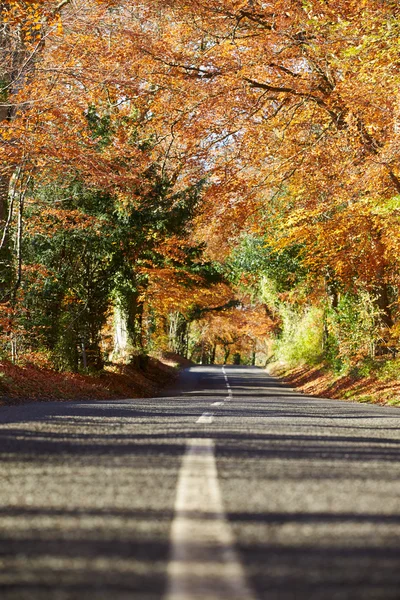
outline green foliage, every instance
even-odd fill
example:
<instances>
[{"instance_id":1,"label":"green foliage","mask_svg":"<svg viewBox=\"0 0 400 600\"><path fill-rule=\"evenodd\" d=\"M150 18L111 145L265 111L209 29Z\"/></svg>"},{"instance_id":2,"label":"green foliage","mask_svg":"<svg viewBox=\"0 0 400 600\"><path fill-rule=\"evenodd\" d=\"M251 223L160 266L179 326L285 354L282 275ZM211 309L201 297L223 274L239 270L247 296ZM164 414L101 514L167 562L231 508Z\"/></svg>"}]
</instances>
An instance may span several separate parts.
<instances>
[{"instance_id":1,"label":"green foliage","mask_svg":"<svg viewBox=\"0 0 400 600\"><path fill-rule=\"evenodd\" d=\"M366 356L359 361L356 365L352 366L349 372L350 375L357 378L366 378L376 373L379 367L379 361L375 360L372 356Z\"/></svg>"},{"instance_id":2,"label":"green foliage","mask_svg":"<svg viewBox=\"0 0 400 600\"><path fill-rule=\"evenodd\" d=\"M379 362L379 366L377 370L377 374L378 378L384 381L395 380L400 380L400 357L395 359L385 360Z\"/></svg>"},{"instance_id":3,"label":"green foliage","mask_svg":"<svg viewBox=\"0 0 400 600\"><path fill-rule=\"evenodd\" d=\"M281 303L279 296L276 282L266 276L262 276L259 283L259 294L260 300L266 304L273 313L279 314Z\"/></svg>"},{"instance_id":4,"label":"green foliage","mask_svg":"<svg viewBox=\"0 0 400 600\"><path fill-rule=\"evenodd\" d=\"M328 309L326 316L326 330L325 351L326 359L337 372L345 372L361 358L366 357L374 358L376 345L380 338L380 316L381 312L374 301L374 297L364 289L357 294L342 294L339 299L337 307ZM364 364L365 373L367 373L368 360Z\"/></svg>"},{"instance_id":5,"label":"green foliage","mask_svg":"<svg viewBox=\"0 0 400 600\"><path fill-rule=\"evenodd\" d=\"M396 407L400 406L400 399L398 398L394 398L389 400L388 399L387 403L389 406L393 406Z\"/></svg>"},{"instance_id":6,"label":"green foliage","mask_svg":"<svg viewBox=\"0 0 400 600\"><path fill-rule=\"evenodd\" d=\"M253 294L266 305L267 309L277 322L277 332L273 346L273 353L276 360L294 364L299 362L304 363L316 364L321 360L323 344L323 329L321 317L321 310L307 305L299 306L290 303L283 296L293 290L298 290L298 296L303 296L302 283L306 276L306 271L302 265L301 254L302 250L301 246L293 246L281 251L276 251L266 243L263 237L245 234L241 238L228 263L233 281L239 284L248 274L256 279L251 283ZM245 278L245 286L248 285Z\"/></svg>"},{"instance_id":7,"label":"green foliage","mask_svg":"<svg viewBox=\"0 0 400 600\"><path fill-rule=\"evenodd\" d=\"M282 322L282 329L280 334L276 339L274 345L274 359L292 365L303 363L313 365L321 362L323 354L323 339L322 310L314 307L307 307L304 309L296 309L288 305L282 305L280 311Z\"/></svg>"},{"instance_id":8,"label":"green foliage","mask_svg":"<svg viewBox=\"0 0 400 600\"><path fill-rule=\"evenodd\" d=\"M25 233L23 244L24 275L19 297L19 312L17 327L24 332L24 343L35 350L50 350L55 364L59 369L76 371L80 368L98 369L102 367L104 358L100 349L101 331L106 322L111 303L118 303L120 311L126 316L132 352L138 347L142 352L147 341L142 336L143 303L142 296L148 284L147 269L165 266L167 259L160 249L160 243L172 236L185 235L198 203L201 185L173 194L173 184L160 174L160 170L155 166L143 173L141 188L134 191L136 195L141 194L139 202L124 206L110 194L86 187L79 179L65 176L58 182L36 187L33 192L36 201L28 206L26 214L30 226ZM210 264L199 265L202 247L186 249L187 259L180 267L185 275L185 270L205 274L212 280L220 276Z\"/></svg>"},{"instance_id":9,"label":"green foliage","mask_svg":"<svg viewBox=\"0 0 400 600\"><path fill-rule=\"evenodd\" d=\"M111 118L109 114L100 115L95 105L90 105L86 113L86 117L89 129L92 135L93 139L97 141L97 146L99 150L107 146L111 143L113 133L113 129L111 125Z\"/></svg>"},{"instance_id":10,"label":"green foliage","mask_svg":"<svg viewBox=\"0 0 400 600\"><path fill-rule=\"evenodd\" d=\"M361 403L365 403L367 404L375 402L373 396L369 395L360 395L362 396L357 396L357 401Z\"/></svg>"},{"instance_id":11,"label":"green foliage","mask_svg":"<svg viewBox=\"0 0 400 600\"><path fill-rule=\"evenodd\" d=\"M265 277L274 282L277 292L283 292L291 289L304 279L306 273L301 264L301 246L293 246L280 251L275 250L267 244L264 238L250 234L244 234L241 237L228 262L228 266L231 272L232 279L237 282L243 274L251 274Z\"/></svg>"},{"instance_id":12,"label":"green foliage","mask_svg":"<svg viewBox=\"0 0 400 600\"><path fill-rule=\"evenodd\" d=\"M63 211L47 213L51 216L44 227L35 228L26 235L24 241L25 273L21 292L19 324L24 327L32 348L48 348L53 352L54 362L61 369L76 370L84 358L80 348L85 348L87 364L100 369L102 362L99 347L99 332L105 322L109 299L113 286L113 276L116 268L121 261L120 252L115 252L117 233L115 226L106 216L106 207L112 206L112 198L97 191L87 190L73 182L70 189L58 189L58 198L63 204ZM54 189L42 189L37 191L46 207L54 201ZM39 219L38 208L34 207L28 210L28 217L33 221ZM51 191L51 200L47 197Z\"/></svg>"},{"instance_id":13,"label":"green foliage","mask_svg":"<svg viewBox=\"0 0 400 600\"><path fill-rule=\"evenodd\" d=\"M325 326L324 337L324 359L326 362L335 373L340 374L348 369L348 364L345 357L340 355L340 345L338 340L333 333L327 331Z\"/></svg>"}]
</instances>

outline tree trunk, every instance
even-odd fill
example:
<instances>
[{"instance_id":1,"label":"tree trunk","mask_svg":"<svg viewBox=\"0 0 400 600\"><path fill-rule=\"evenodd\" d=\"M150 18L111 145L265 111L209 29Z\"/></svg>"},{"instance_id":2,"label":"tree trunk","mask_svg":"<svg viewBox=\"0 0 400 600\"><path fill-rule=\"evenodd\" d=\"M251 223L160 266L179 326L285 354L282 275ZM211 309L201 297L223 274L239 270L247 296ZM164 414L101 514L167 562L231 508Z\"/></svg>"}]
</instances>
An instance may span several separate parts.
<instances>
[{"instance_id":1,"label":"tree trunk","mask_svg":"<svg viewBox=\"0 0 400 600\"><path fill-rule=\"evenodd\" d=\"M391 303L389 293L389 288L386 275L387 271L387 267L385 258L386 250L384 242L382 241L381 234L378 232L376 243L376 247L377 255L380 259L380 263L377 274L376 283L376 306L380 309L382 321L389 329L393 327L394 323L391 308Z\"/></svg>"},{"instance_id":2,"label":"tree trunk","mask_svg":"<svg viewBox=\"0 0 400 600\"><path fill-rule=\"evenodd\" d=\"M212 349L211 356L211 364L215 364L216 357L217 345L218 344L215 344Z\"/></svg>"},{"instance_id":3,"label":"tree trunk","mask_svg":"<svg viewBox=\"0 0 400 600\"><path fill-rule=\"evenodd\" d=\"M224 364L227 364L227 362L231 352L229 346L224 346Z\"/></svg>"},{"instance_id":4,"label":"tree trunk","mask_svg":"<svg viewBox=\"0 0 400 600\"><path fill-rule=\"evenodd\" d=\"M178 354L182 356L187 357L188 351L188 323L185 317L181 313L177 312L170 315L169 342L170 349Z\"/></svg>"},{"instance_id":5,"label":"tree trunk","mask_svg":"<svg viewBox=\"0 0 400 600\"><path fill-rule=\"evenodd\" d=\"M143 349L143 338L142 334L143 316L143 303L139 299L139 291L137 290L130 294L128 299L127 322L127 329L132 346L141 350Z\"/></svg>"},{"instance_id":6,"label":"tree trunk","mask_svg":"<svg viewBox=\"0 0 400 600\"><path fill-rule=\"evenodd\" d=\"M377 296L376 303L379 308L381 312L381 318L383 322L388 328L392 328L394 324L391 308L391 302L390 302L388 286L386 283L382 283L379 287L377 291Z\"/></svg>"}]
</instances>

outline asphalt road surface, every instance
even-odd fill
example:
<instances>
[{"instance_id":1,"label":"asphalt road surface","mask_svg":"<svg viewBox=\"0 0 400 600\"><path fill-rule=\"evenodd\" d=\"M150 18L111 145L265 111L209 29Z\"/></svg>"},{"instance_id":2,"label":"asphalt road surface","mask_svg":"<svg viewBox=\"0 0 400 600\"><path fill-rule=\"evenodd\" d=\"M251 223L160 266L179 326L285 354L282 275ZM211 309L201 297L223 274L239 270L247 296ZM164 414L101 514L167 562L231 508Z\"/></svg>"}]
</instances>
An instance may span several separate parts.
<instances>
[{"instance_id":1,"label":"asphalt road surface","mask_svg":"<svg viewBox=\"0 0 400 600\"><path fill-rule=\"evenodd\" d=\"M183 372L178 385L160 398L106 402L40 403L0 409L0 598L6 600L258 600L400 600L400 410L305 397L284 386L256 367L195 367Z\"/></svg>"}]
</instances>

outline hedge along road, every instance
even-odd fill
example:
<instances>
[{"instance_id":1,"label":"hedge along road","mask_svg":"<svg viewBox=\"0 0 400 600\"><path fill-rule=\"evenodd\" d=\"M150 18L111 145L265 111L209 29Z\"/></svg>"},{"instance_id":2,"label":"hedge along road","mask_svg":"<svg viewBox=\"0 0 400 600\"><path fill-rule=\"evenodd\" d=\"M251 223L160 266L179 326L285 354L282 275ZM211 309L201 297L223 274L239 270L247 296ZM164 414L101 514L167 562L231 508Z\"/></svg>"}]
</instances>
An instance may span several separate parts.
<instances>
[{"instance_id":1,"label":"hedge along road","mask_svg":"<svg viewBox=\"0 0 400 600\"><path fill-rule=\"evenodd\" d=\"M204 366L183 371L177 386L156 399L103 402L39 403L0 409L1 478L0 497L0 594L3 599L89 600L109 599L216 600L220 599L317 600L387 600L400 598L400 412L396 409L304 397L254 367Z\"/></svg>"}]
</instances>

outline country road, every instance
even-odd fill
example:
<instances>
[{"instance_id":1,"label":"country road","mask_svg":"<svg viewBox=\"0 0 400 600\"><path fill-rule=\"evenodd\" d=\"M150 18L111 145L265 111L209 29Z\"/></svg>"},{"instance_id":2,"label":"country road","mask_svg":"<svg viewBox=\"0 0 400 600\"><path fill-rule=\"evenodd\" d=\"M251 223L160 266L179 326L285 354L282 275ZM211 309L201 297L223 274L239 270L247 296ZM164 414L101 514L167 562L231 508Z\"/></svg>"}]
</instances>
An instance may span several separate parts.
<instances>
[{"instance_id":1,"label":"country road","mask_svg":"<svg viewBox=\"0 0 400 600\"><path fill-rule=\"evenodd\" d=\"M396 409L305 397L269 377L263 370L251 367L203 367L184 370L177 385L159 398L105 402L36 403L0 409L0 564L0 598L4 600L379 600L400 599L400 411Z\"/></svg>"}]
</instances>

